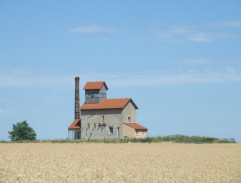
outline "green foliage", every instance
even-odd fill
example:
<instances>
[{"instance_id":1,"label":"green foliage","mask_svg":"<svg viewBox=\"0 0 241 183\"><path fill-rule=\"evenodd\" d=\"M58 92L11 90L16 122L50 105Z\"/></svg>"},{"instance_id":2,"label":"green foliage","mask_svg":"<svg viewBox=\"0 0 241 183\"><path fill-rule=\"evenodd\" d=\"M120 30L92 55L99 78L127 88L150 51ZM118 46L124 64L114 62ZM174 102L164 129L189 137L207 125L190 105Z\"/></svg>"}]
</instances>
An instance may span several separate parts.
<instances>
[{"instance_id":1,"label":"green foliage","mask_svg":"<svg viewBox=\"0 0 241 183\"><path fill-rule=\"evenodd\" d=\"M232 137L232 139L221 139L210 137L191 136L177 135L169 135L171 136L167 136L149 137L140 139L138 138L133 138L121 139L123 138L117 139L101 139L79 140L64 139L56 140L45 140L40 142L51 143L130 143L128 142L135 143L160 143L164 142L177 143L194 143L198 144L205 143L235 143L235 141Z\"/></svg>"},{"instance_id":2,"label":"green foliage","mask_svg":"<svg viewBox=\"0 0 241 183\"><path fill-rule=\"evenodd\" d=\"M8 132L10 136L8 137L12 140L10 141L31 141L36 140L36 133L33 129L33 128L30 127L26 120L25 121L19 122L18 122L15 124L13 124L13 130L9 132Z\"/></svg>"},{"instance_id":3,"label":"green foliage","mask_svg":"<svg viewBox=\"0 0 241 183\"><path fill-rule=\"evenodd\" d=\"M162 136L154 137L148 137L148 141L151 142L167 142L184 143L235 143L235 141L232 137L232 139L220 139L212 137L207 137L193 136L175 135L169 135L171 136L166 136L160 137Z\"/></svg>"}]
</instances>

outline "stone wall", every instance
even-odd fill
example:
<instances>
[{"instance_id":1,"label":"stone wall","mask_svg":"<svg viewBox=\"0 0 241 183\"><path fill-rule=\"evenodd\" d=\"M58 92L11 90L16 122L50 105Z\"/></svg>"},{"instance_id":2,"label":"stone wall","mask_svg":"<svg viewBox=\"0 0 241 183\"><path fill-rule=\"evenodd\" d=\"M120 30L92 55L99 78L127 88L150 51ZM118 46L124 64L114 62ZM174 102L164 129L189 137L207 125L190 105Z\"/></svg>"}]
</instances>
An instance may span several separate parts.
<instances>
[{"instance_id":1,"label":"stone wall","mask_svg":"<svg viewBox=\"0 0 241 183\"><path fill-rule=\"evenodd\" d=\"M81 123L81 139L105 139L103 138L110 139L117 138L119 132L119 137L121 137L122 131L122 122L121 109L103 109L101 110L82 110L81 113L81 118L82 116ZM110 127L114 128L113 129L113 134L110 134Z\"/></svg>"},{"instance_id":2,"label":"stone wall","mask_svg":"<svg viewBox=\"0 0 241 183\"><path fill-rule=\"evenodd\" d=\"M136 123L136 110L134 106L133 106L131 102L128 102L128 103L124 109L123 108L122 115L122 122L125 123L131 122L132 123Z\"/></svg>"},{"instance_id":3,"label":"stone wall","mask_svg":"<svg viewBox=\"0 0 241 183\"><path fill-rule=\"evenodd\" d=\"M135 138L136 136L136 134L135 129L128 126L124 124L123 125L123 129L122 127L123 131L123 137L126 138L124 137L129 138Z\"/></svg>"},{"instance_id":4,"label":"stone wall","mask_svg":"<svg viewBox=\"0 0 241 183\"><path fill-rule=\"evenodd\" d=\"M131 122L132 123L136 122L136 110L134 106L133 106L131 102L129 102L124 109L111 109L89 110L82 110L81 113L81 139L107 139L120 138L124 137L122 134L122 124L125 123ZM113 128L113 132L111 135L110 131L110 128Z\"/></svg>"},{"instance_id":5,"label":"stone wall","mask_svg":"<svg viewBox=\"0 0 241 183\"><path fill-rule=\"evenodd\" d=\"M147 138L147 130L136 130L136 138Z\"/></svg>"}]
</instances>

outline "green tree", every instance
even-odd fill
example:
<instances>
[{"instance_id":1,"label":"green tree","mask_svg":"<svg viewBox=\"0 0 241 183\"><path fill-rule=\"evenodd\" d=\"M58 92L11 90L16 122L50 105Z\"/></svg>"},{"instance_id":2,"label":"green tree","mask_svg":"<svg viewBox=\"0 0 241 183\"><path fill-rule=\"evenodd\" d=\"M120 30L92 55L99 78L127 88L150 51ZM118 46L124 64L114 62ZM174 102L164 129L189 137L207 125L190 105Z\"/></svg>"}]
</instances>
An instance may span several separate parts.
<instances>
[{"instance_id":1,"label":"green tree","mask_svg":"<svg viewBox=\"0 0 241 183\"><path fill-rule=\"evenodd\" d=\"M35 131L34 131L32 127L30 127L26 120L25 121L19 122L18 122L15 124L13 124L13 130L7 133L9 133L10 134L9 139L10 137L11 141L28 140L36 140L36 136L37 136Z\"/></svg>"}]
</instances>

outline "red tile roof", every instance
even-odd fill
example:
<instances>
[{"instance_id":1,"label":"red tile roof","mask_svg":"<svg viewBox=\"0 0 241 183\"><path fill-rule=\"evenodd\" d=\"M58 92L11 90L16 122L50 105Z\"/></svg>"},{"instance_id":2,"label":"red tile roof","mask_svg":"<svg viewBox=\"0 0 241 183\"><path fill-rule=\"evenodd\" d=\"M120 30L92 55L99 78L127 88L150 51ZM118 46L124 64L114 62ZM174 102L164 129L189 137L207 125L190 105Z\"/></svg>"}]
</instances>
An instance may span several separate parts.
<instances>
[{"instance_id":1,"label":"red tile roof","mask_svg":"<svg viewBox=\"0 0 241 183\"><path fill-rule=\"evenodd\" d=\"M80 129L80 121L82 120L78 119L75 119L69 127L68 129L71 130L76 130Z\"/></svg>"},{"instance_id":2,"label":"red tile roof","mask_svg":"<svg viewBox=\"0 0 241 183\"><path fill-rule=\"evenodd\" d=\"M80 108L81 110L98 109L121 109L125 107L128 103L129 102L131 102L136 109L138 109L138 108L131 98L124 98L120 99L103 99L100 103L94 104L88 104L84 103Z\"/></svg>"},{"instance_id":3,"label":"red tile roof","mask_svg":"<svg viewBox=\"0 0 241 183\"><path fill-rule=\"evenodd\" d=\"M108 91L108 88L105 82L103 81L98 81L96 82L87 82L83 89L86 90L101 89L103 85L105 86Z\"/></svg>"},{"instance_id":4,"label":"red tile roof","mask_svg":"<svg viewBox=\"0 0 241 183\"><path fill-rule=\"evenodd\" d=\"M137 130L146 130L148 129L136 123L122 123L128 126Z\"/></svg>"}]
</instances>

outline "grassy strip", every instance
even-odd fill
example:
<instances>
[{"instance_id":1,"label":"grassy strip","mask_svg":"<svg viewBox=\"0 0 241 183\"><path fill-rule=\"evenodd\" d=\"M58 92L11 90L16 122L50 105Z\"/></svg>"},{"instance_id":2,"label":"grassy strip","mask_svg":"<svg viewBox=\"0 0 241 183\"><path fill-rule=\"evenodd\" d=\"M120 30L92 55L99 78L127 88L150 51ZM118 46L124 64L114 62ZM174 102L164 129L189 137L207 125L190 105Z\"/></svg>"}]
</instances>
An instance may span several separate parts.
<instances>
[{"instance_id":1,"label":"grassy strip","mask_svg":"<svg viewBox=\"0 0 241 183\"><path fill-rule=\"evenodd\" d=\"M148 137L148 139L147 140L151 142L167 142L184 143L235 143L235 141L232 137L232 139L220 139L212 137L208 137L192 136L176 135L172 135L170 136L166 136L160 137L162 136L156 137Z\"/></svg>"},{"instance_id":2,"label":"grassy strip","mask_svg":"<svg viewBox=\"0 0 241 183\"><path fill-rule=\"evenodd\" d=\"M233 138L229 139L220 139L212 137L189 136L179 135L172 135L170 136L163 136L153 137L149 137L145 139L138 139L134 138L132 139L101 139L81 140L75 140L65 139L45 140L25 141L2 141L1 139L0 143L90 143L88 142L95 143L130 143L128 142L137 143L152 143L152 142L156 143L165 142L184 143L198 143L196 144L205 143L236 143L234 139Z\"/></svg>"}]
</instances>

